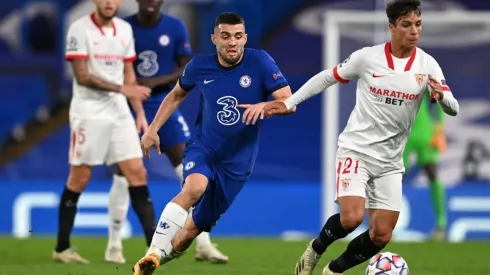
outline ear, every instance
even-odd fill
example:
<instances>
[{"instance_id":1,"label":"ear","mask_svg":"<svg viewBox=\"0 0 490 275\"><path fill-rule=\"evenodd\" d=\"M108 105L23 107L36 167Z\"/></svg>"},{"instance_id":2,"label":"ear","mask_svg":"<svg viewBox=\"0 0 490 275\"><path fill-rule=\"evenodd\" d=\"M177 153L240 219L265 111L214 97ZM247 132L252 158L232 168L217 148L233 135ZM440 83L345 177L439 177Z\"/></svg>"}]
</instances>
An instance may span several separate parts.
<instances>
[{"instance_id":1,"label":"ear","mask_svg":"<svg viewBox=\"0 0 490 275\"><path fill-rule=\"evenodd\" d=\"M245 40L244 44L245 46L248 40L248 34L245 33L244 38L244 42Z\"/></svg>"},{"instance_id":2,"label":"ear","mask_svg":"<svg viewBox=\"0 0 490 275\"><path fill-rule=\"evenodd\" d=\"M216 40L217 38L215 34L211 34L211 40L214 45L216 45Z\"/></svg>"},{"instance_id":3,"label":"ear","mask_svg":"<svg viewBox=\"0 0 490 275\"><path fill-rule=\"evenodd\" d=\"M390 23L389 26L389 28L391 32L392 35L395 30L396 26L394 24Z\"/></svg>"}]
</instances>

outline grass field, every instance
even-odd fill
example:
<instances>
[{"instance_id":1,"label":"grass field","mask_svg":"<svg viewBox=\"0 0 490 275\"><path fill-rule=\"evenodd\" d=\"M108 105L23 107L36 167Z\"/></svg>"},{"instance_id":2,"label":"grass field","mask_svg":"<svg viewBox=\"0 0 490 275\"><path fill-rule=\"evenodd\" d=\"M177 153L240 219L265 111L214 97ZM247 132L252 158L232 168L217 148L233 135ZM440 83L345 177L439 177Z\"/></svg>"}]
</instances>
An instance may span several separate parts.
<instances>
[{"instance_id":1,"label":"grass field","mask_svg":"<svg viewBox=\"0 0 490 275\"><path fill-rule=\"evenodd\" d=\"M144 243L142 239L132 239L125 242L125 253L128 263L124 265L106 264L103 260L103 254L105 247L105 238L80 238L72 240L80 254L93 262L89 265L63 264L53 263L50 259L55 240L51 238L34 238L26 240L19 240L3 237L0 240L0 275L108 275L131 274L132 264L144 254ZM215 239L221 249L230 256L230 262L225 265L217 265L195 262L193 256L194 248L190 249L188 253L181 258L171 262L158 270L157 274L188 275L192 274L201 275L255 275L294 274L294 266L297 259L304 250L306 242L287 242L271 239ZM412 275L477 275L490 274L490 243L465 243L457 244L435 243L396 243L388 246L385 250L401 254L407 261ZM345 247L346 243L337 243L328 249L314 274L320 274L323 267L331 258L340 254ZM365 263L345 274L364 274Z\"/></svg>"}]
</instances>

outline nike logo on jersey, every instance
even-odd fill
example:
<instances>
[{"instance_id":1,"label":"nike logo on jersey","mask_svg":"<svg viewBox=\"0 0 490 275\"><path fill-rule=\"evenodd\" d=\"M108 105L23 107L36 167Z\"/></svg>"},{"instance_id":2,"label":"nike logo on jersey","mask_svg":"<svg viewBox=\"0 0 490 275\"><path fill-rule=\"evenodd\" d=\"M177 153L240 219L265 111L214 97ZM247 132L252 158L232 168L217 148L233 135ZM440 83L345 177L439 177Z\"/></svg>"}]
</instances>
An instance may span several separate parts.
<instances>
[{"instance_id":1,"label":"nike logo on jersey","mask_svg":"<svg viewBox=\"0 0 490 275\"><path fill-rule=\"evenodd\" d=\"M372 76L375 78L383 77L385 75L378 75L373 73Z\"/></svg>"},{"instance_id":2,"label":"nike logo on jersey","mask_svg":"<svg viewBox=\"0 0 490 275\"><path fill-rule=\"evenodd\" d=\"M207 84L212 82L215 80L204 80L204 84Z\"/></svg>"}]
</instances>

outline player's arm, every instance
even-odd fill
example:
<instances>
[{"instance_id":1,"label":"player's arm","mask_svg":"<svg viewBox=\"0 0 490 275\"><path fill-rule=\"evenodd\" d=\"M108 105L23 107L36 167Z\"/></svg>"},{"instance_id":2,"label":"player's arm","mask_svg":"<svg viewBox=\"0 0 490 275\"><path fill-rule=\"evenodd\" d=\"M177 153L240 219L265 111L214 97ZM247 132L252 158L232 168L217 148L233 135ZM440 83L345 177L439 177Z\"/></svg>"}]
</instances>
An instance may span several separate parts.
<instances>
[{"instance_id":1,"label":"player's arm","mask_svg":"<svg viewBox=\"0 0 490 275\"><path fill-rule=\"evenodd\" d=\"M456 116L459 111L459 104L452 94L451 90L447 84L441 68L435 59L431 57L430 64L430 72L428 83L428 87L430 87L431 97L431 102L438 102L443 112L451 116Z\"/></svg>"},{"instance_id":2,"label":"player's arm","mask_svg":"<svg viewBox=\"0 0 490 275\"><path fill-rule=\"evenodd\" d=\"M156 133L181 104L187 96L189 91L191 91L195 86L195 79L197 75L195 71L195 63L192 59L186 66L181 76L175 86L169 94L165 97L160 106L154 118L149 127L149 132Z\"/></svg>"},{"instance_id":3,"label":"player's arm","mask_svg":"<svg viewBox=\"0 0 490 275\"><path fill-rule=\"evenodd\" d=\"M187 96L188 92L181 87L179 81L169 94L165 97L160 106L154 118L149 127L149 131L156 133L163 125L168 119L177 109Z\"/></svg>"},{"instance_id":4,"label":"player's arm","mask_svg":"<svg viewBox=\"0 0 490 275\"><path fill-rule=\"evenodd\" d=\"M135 72L134 69L133 62L131 61L126 61L124 64L124 84L127 85L137 85ZM131 105L137 116L139 115L143 115L144 117L144 110L143 105L141 100L137 100L133 98L129 99Z\"/></svg>"},{"instance_id":5,"label":"player's arm","mask_svg":"<svg viewBox=\"0 0 490 275\"><path fill-rule=\"evenodd\" d=\"M89 72L89 70L87 61L89 57L85 30L82 26L75 23L70 28L68 32L67 38L65 58L66 60L70 61L75 79L78 85L84 86L98 91L107 92L121 92L129 98L135 98L142 99L149 96L149 91L133 86L121 85L103 79Z\"/></svg>"},{"instance_id":6,"label":"player's arm","mask_svg":"<svg viewBox=\"0 0 490 275\"><path fill-rule=\"evenodd\" d=\"M283 102L292 96L292 93L291 89L289 85L286 86L281 88L275 91L271 94L275 102ZM286 113L285 114L285 115L293 113L296 111L296 106L294 106L290 109L287 110L290 112Z\"/></svg>"},{"instance_id":7,"label":"player's arm","mask_svg":"<svg viewBox=\"0 0 490 275\"><path fill-rule=\"evenodd\" d=\"M349 82L352 79L359 77L359 73L364 66L364 61L362 50L357 50L342 63L333 68L322 71L311 78L296 92L284 102L287 110L291 109L295 106L324 91L329 87L340 82L344 84ZM276 114L273 111L272 114Z\"/></svg>"}]
</instances>

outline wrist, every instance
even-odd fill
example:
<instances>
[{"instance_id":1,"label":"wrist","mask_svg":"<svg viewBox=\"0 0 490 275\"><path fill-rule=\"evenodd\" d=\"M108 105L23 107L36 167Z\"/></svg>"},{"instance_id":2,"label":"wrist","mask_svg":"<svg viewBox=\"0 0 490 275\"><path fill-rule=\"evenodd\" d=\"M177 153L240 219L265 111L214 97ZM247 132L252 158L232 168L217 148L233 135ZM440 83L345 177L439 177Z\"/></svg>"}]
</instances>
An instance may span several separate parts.
<instances>
[{"instance_id":1,"label":"wrist","mask_svg":"<svg viewBox=\"0 0 490 275\"><path fill-rule=\"evenodd\" d=\"M288 111L289 110L290 110L295 107L296 104L292 101L292 97L290 97L282 103L286 104L285 105Z\"/></svg>"}]
</instances>

